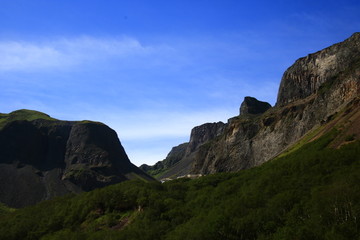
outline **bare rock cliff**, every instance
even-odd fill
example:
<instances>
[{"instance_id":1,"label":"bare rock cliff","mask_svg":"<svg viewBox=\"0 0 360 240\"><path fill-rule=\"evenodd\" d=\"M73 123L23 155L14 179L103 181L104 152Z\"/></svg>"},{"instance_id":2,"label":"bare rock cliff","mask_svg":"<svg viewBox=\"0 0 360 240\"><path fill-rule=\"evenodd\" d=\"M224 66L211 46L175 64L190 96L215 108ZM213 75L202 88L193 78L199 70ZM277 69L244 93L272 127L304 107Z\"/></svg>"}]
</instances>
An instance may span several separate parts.
<instances>
[{"instance_id":1,"label":"bare rock cliff","mask_svg":"<svg viewBox=\"0 0 360 240\"><path fill-rule=\"evenodd\" d=\"M190 172L204 174L228 171L235 171L256 166L273 158L297 141L309 131L329 121L349 103L360 96L360 33L356 33L348 39L323 50L300 59L284 73L280 86L276 107L270 109L258 116L239 116L229 120L223 134L215 141L208 142L199 148Z\"/></svg>"},{"instance_id":2,"label":"bare rock cliff","mask_svg":"<svg viewBox=\"0 0 360 240\"><path fill-rule=\"evenodd\" d=\"M327 48L299 59L289 68L285 72L281 81L278 94L277 105L282 106L300 99L303 99L317 92L322 87L324 87L324 83L328 83L339 77L340 74L347 74L347 80L342 79L346 81L350 81L347 86L348 89L344 89L346 93L350 90L349 94L352 95L352 91L355 91L357 86L350 86L351 82L359 76L351 68L359 66L360 46L360 33L355 33L349 38L341 43L335 44ZM354 87L356 88L352 90L348 87Z\"/></svg>"},{"instance_id":3,"label":"bare rock cliff","mask_svg":"<svg viewBox=\"0 0 360 240\"><path fill-rule=\"evenodd\" d=\"M208 131L203 125L200 129L194 128L192 132L190 142L184 158L164 176L173 176L190 173L197 174L208 174L212 173L236 171L257 166L275 157L295 143L310 131L326 125L332 121L339 113L343 112L346 107L352 111L358 111L360 92L360 33L355 33L348 39L320 51L299 59L285 71L280 84L276 106L272 107L268 104L247 96L241 105L239 116L229 119L227 124L221 125L219 132ZM359 128L354 125L353 129Z\"/></svg>"}]
</instances>

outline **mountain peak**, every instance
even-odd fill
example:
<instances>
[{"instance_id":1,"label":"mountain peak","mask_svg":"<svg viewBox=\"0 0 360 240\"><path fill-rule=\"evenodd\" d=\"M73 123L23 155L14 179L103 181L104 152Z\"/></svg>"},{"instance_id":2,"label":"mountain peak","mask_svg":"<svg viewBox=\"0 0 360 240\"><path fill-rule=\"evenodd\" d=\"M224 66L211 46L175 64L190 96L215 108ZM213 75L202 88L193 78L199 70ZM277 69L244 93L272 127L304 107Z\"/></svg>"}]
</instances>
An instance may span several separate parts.
<instances>
[{"instance_id":1,"label":"mountain peak","mask_svg":"<svg viewBox=\"0 0 360 240\"><path fill-rule=\"evenodd\" d=\"M240 110L240 115L251 114L261 114L268 110L271 106L269 103L260 101L253 97L248 96L244 98L244 100L241 105Z\"/></svg>"}]
</instances>

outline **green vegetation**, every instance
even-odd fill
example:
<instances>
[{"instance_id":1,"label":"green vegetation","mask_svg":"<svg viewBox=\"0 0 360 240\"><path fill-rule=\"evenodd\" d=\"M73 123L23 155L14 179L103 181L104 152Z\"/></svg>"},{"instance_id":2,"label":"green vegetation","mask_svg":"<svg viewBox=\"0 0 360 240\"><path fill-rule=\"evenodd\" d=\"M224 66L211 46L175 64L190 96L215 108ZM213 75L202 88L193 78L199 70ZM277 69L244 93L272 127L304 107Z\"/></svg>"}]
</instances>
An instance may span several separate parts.
<instances>
[{"instance_id":1,"label":"green vegetation","mask_svg":"<svg viewBox=\"0 0 360 240\"><path fill-rule=\"evenodd\" d=\"M8 123L12 121L23 120L30 121L38 119L51 120L57 120L53 118L52 118L48 115L44 113L36 111L30 110L22 109L20 110L14 111L8 114L0 114L0 129L1 129Z\"/></svg>"},{"instance_id":2,"label":"green vegetation","mask_svg":"<svg viewBox=\"0 0 360 240\"><path fill-rule=\"evenodd\" d=\"M306 134L299 140L294 144L292 145L287 149L279 155L279 157L283 157L298 150L306 144L308 143L322 131L325 127L325 125L324 125L311 130Z\"/></svg>"},{"instance_id":3,"label":"green vegetation","mask_svg":"<svg viewBox=\"0 0 360 240\"><path fill-rule=\"evenodd\" d=\"M14 211L16 210L12 208L10 208L1 203L0 204L0 216L10 213Z\"/></svg>"},{"instance_id":4,"label":"green vegetation","mask_svg":"<svg viewBox=\"0 0 360 240\"><path fill-rule=\"evenodd\" d=\"M354 134L350 134L352 135L349 135L345 137L345 141L348 141L346 142L351 141L352 141L356 139L355 136L357 135Z\"/></svg>"},{"instance_id":5,"label":"green vegetation","mask_svg":"<svg viewBox=\"0 0 360 240\"><path fill-rule=\"evenodd\" d=\"M266 240L308 239L323 240L360 239L360 141L355 141L336 149L327 146L339 134L334 130L314 141L258 167L236 173L224 173L211 175L192 180L180 179L161 184L157 182L130 181L78 195L71 195L44 202L0 216L0 239L147 239L164 239L168 240L199 239L251 239Z\"/></svg>"},{"instance_id":6,"label":"green vegetation","mask_svg":"<svg viewBox=\"0 0 360 240\"><path fill-rule=\"evenodd\" d=\"M163 168L153 169L146 171L146 173L147 173L155 178L157 178L164 174L168 169L164 167Z\"/></svg>"},{"instance_id":7,"label":"green vegetation","mask_svg":"<svg viewBox=\"0 0 360 240\"><path fill-rule=\"evenodd\" d=\"M102 125L106 125L100 122L87 120L81 120L83 121L78 121L78 124L93 124Z\"/></svg>"},{"instance_id":8,"label":"green vegetation","mask_svg":"<svg viewBox=\"0 0 360 240\"><path fill-rule=\"evenodd\" d=\"M14 121L32 121L38 119L48 120L53 121L57 121L57 119L55 119L44 113L38 111L23 109L19 110L17 110L12 112L8 114L0 113L0 129L1 129L8 123ZM76 123L81 124L93 124L104 125L103 123L99 122L92 121L86 120L82 120L84 121L79 121Z\"/></svg>"}]
</instances>

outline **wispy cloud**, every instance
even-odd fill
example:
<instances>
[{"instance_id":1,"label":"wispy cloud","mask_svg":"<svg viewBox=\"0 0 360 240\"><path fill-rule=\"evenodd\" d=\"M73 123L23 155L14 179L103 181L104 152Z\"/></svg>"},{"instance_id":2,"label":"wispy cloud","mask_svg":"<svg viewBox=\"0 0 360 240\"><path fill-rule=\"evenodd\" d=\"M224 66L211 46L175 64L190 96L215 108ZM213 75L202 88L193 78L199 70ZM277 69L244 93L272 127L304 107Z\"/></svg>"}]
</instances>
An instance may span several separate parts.
<instances>
[{"instance_id":1,"label":"wispy cloud","mask_svg":"<svg viewBox=\"0 0 360 240\"><path fill-rule=\"evenodd\" d=\"M193 127L208 122L224 121L238 114L238 109L244 96L250 95L266 101L274 96L270 94L274 88L273 83L264 83L264 77L253 74L248 62L256 63L257 68L267 66L262 60L265 56L254 53L253 41L245 41L230 40L226 37L220 38L168 39L162 38L158 42L144 41L132 37L102 38L85 36L72 38L59 38L51 40L23 41L0 41L0 82L1 94L6 96L7 102L0 103L0 111L7 112L22 108L27 108L43 111L58 119L71 120L81 120L85 119L104 122L117 132L131 159L137 163L150 162L164 158L172 146L188 140ZM267 74L267 79L273 77ZM157 145L151 144L157 141ZM257 86L252 85L256 82Z\"/></svg>"},{"instance_id":2,"label":"wispy cloud","mask_svg":"<svg viewBox=\"0 0 360 240\"><path fill-rule=\"evenodd\" d=\"M58 68L65 68L77 65L83 63L96 60L114 57L120 57L124 58L132 56L136 56L149 54L156 50L154 47L142 45L139 41L133 38L127 37L107 39L105 38L81 37L75 38L64 38L43 42L9 41L0 41L0 71L23 71L38 70Z\"/></svg>"},{"instance_id":3,"label":"wispy cloud","mask_svg":"<svg viewBox=\"0 0 360 240\"><path fill-rule=\"evenodd\" d=\"M63 54L53 47L47 46L42 46L33 44L17 42L0 42L0 70L4 71L15 70L22 70L38 68L44 68L53 67L61 65L71 65L71 62L65 60Z\"/></svg>"}]
</instances>

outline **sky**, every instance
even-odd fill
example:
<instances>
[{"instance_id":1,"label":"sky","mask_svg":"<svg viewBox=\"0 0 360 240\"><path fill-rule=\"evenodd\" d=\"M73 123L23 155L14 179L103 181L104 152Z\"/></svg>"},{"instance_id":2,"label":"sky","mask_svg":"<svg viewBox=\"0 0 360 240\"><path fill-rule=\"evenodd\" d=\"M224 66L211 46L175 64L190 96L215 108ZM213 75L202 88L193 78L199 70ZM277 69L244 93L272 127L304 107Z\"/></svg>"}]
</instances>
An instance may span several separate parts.
<instances>
[{"instance_id":1,"label":"sky","mask_svg":"<svg viewBox=\"0 0 360 240\"><path fill-rule=\"evenodd\" d=\"M306 1L300 1L180 0L126 0L118 1L106 0L0 0L0 113L7 113L20 109L30 109L44 112L55 118L65 120L90 120L103 122L116 131L131 161L138 166L144 163L151 165L165 158L172 147L188 141L192 128L203 123L224 121L239 114L239 107L245 96L251 96L274 105L283 72L299 58L344 40L360 30L360 1Z\"/></svg>"}]
</instances>

